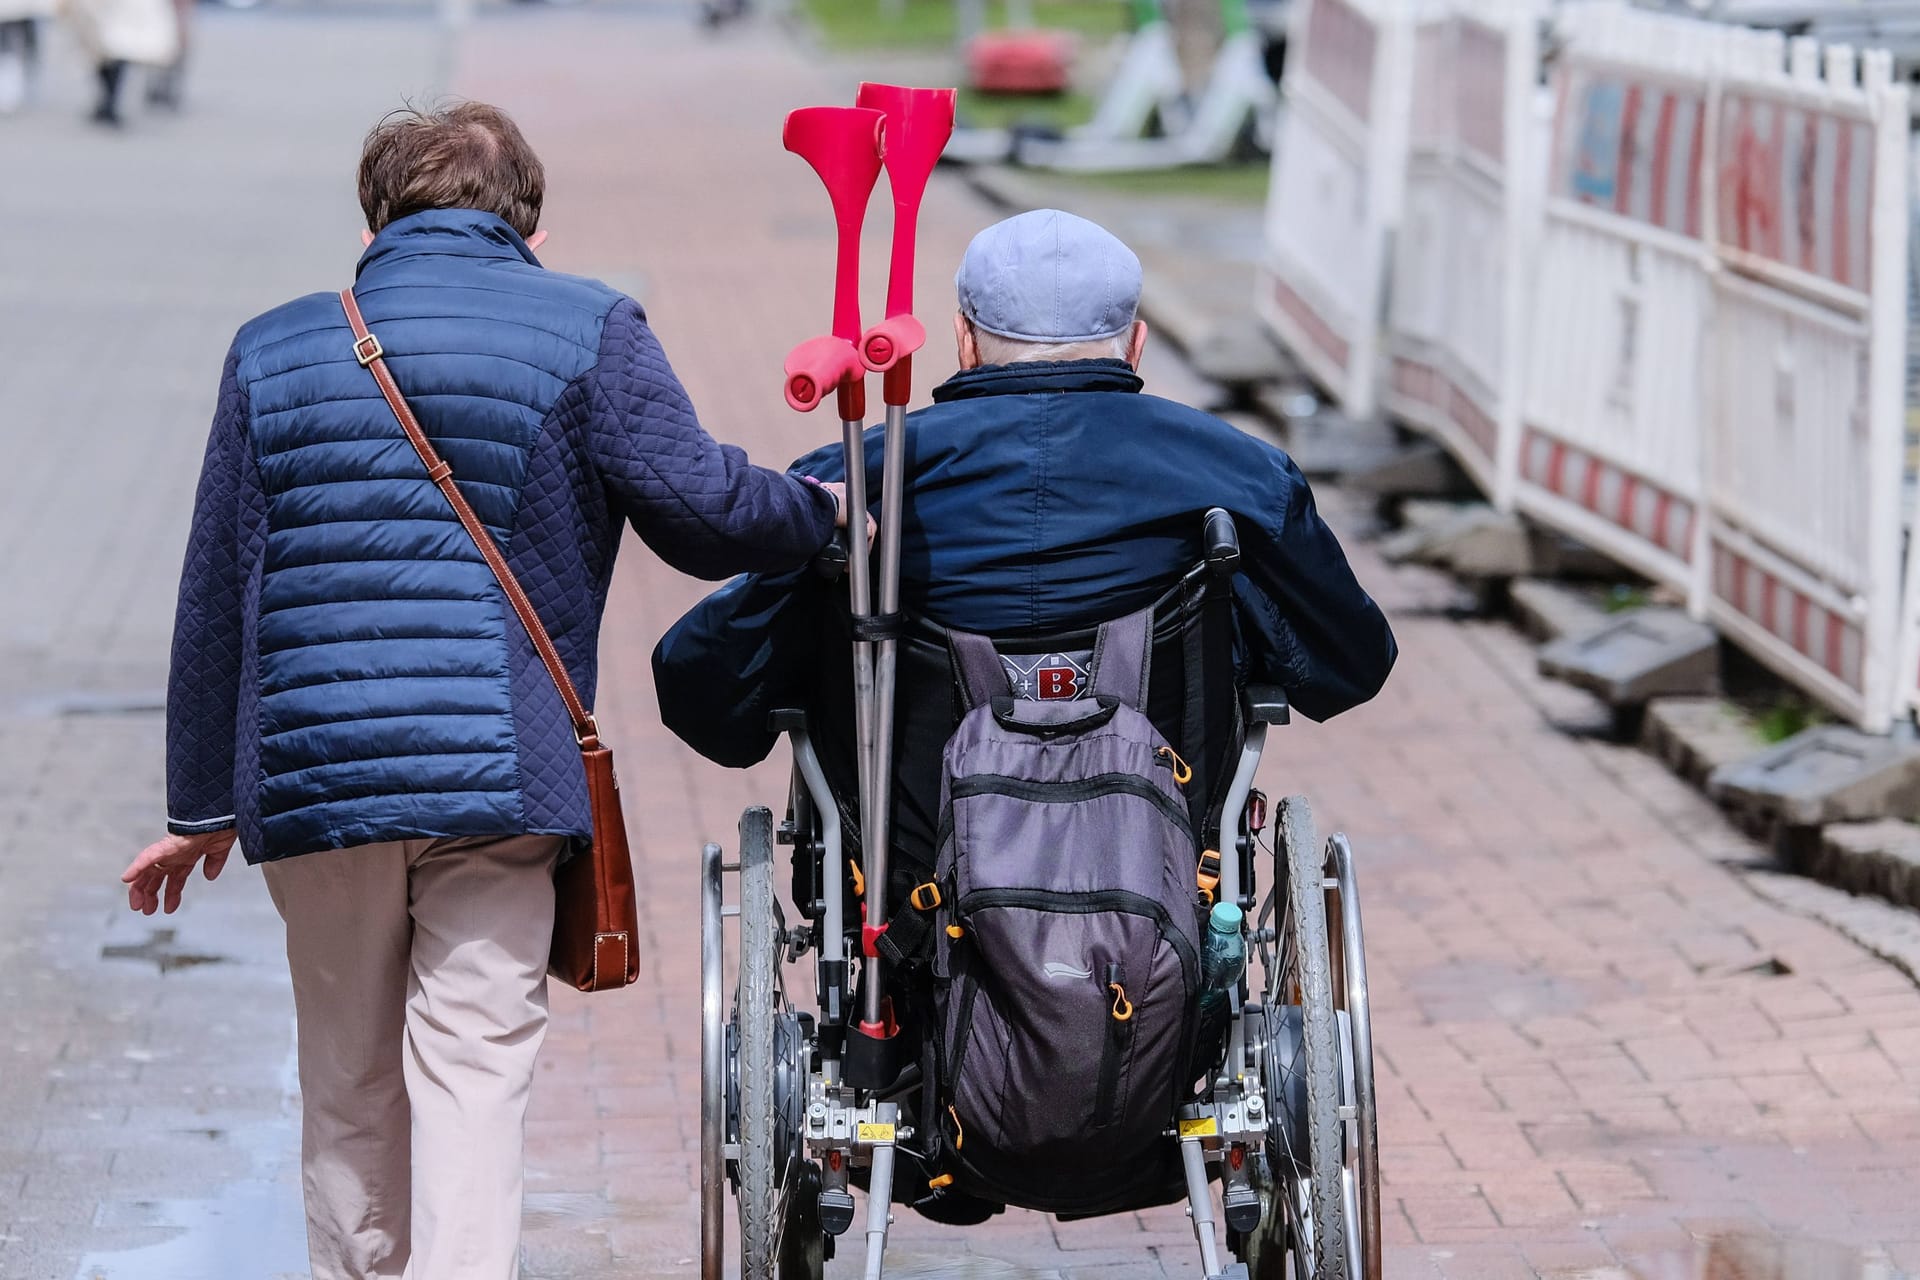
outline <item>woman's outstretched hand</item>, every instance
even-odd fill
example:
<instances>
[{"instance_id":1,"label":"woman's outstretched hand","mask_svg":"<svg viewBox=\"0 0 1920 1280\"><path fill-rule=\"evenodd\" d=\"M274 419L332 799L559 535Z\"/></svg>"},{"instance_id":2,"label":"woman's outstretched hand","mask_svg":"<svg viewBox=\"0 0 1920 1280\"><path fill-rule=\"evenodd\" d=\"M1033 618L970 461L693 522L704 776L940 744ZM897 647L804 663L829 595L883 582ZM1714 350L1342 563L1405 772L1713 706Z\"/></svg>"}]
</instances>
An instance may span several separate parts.
<instances>
[{"instance_id":1,"label":"woman's outstretched hand","mask_svg":"<svg viewBox=\"0 0 1920 1280\"><path fill-rule=\"evenodd\" d=\"M204 859L204 876L211 881L220 874L235 843L236 833L229 829L193 835L168 835L144 849L123 873L121 880L129 886L129 907L135 911L149 916L158 909L170 914L178 909L184 884L195 866Z\"/></svg>"}]
</instances>

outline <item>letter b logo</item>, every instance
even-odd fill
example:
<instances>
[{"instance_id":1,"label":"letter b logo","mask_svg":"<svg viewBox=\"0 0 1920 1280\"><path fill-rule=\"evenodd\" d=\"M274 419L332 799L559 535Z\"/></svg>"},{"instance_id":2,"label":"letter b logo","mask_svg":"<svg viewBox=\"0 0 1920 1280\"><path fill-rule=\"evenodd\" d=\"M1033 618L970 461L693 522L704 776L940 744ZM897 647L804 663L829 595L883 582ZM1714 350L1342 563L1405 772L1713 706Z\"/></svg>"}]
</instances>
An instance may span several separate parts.
<instances>
[{"instance_id":1,"label":"letter b logo","mask_svg":"<svg viewBox=\"0 0 1920 1280\"><path fill-rule=\"evenodd\" d=\"M1071 667L1043 667L1035 673L1038 683L1038 699L1043 700L1063 700L1076 698L1079 694L1075 670Z\"/></svg>"}]
</instances>

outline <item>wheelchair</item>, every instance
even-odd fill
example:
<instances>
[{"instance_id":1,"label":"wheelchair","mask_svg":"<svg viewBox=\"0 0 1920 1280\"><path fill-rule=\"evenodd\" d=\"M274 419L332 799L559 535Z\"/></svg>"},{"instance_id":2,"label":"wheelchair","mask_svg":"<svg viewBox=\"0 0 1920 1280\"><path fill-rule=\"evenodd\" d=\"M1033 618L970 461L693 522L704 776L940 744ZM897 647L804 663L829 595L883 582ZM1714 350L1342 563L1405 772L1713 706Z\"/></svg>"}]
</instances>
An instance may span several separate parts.
<instances>
[{"instance_id":1,"label":"wheelchair","mask_svg":"<svg viewBox=\"0 0 1920 1280\"><path fill-rule=\"evenodd\" d=\"M1225 1022L1198 1052L1190 1083L1166 1118L1167 1168L1179 1170L1171 1193L1151 1203L1186 1201L1205 1276L1263 1280L1371 1280L1381 1275L1380 1195L1374 1079L1363 936L1352 849L1344 834L1320 842L1306 798L1292 795L1270 810L1255 780L1267 732L1290 718L1282 691L1238 684L1221 654L1238 547L1229 515L1208 512L1200 562L1155 605L1154 655L1188 678L1154 681L1169 690L1164 714L1209 779L1195 899L1238 903L1248 919L1246 972L1228 994ZM864 898L876 885L848 855L857 837L845 797L853 781L849 732L793 709L773 716L790 743L794 767L784 822L760 805L742 813L734 858L708 843L702 858L702 1003L701 1216L703 1278L726 1275L727 1199L738 1213L738 1273L749 1280L815 1280L856 1217L855 1187L865 1187L865 1276L878 1280L895 1203L918 1206L930 1193L910 1175L931 1166L915 1135L919 1067L868 1061L855 1031L861 982L879 980ZM902 640L900 706L917 709L904 725L894 848L915 838L914 803L931 776L910 766L945 739L938 690L953 680L941 643L927 636ZM1061 653L1083 634L995 641L1003 654ZM791 847L792 925L776 888L775 842Z\"/></svg>"}]
</instances>

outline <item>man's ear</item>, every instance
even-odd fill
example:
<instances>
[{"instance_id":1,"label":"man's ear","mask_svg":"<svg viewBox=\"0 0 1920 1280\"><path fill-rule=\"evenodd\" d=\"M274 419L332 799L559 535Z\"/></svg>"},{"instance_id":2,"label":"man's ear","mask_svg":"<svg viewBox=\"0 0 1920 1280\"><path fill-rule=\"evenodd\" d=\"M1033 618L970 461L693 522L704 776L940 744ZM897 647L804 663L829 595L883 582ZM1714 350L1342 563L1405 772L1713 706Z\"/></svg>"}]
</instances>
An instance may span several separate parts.
<instances>
[{"instance_id":1,"label":"man's ear","mask_svg":"<svg viewBox=\"0 0 1920 1280\"><path fill-rule=\"evenodd\" d=\"M536 252L547 239L549 233L543 228L535 231L525 240L529 250Z\"/></svg>"},{"instance_id":2,"label":"man's ear","mask_svg":"<svg viewBox=\"0 0 1920 1280\"><path fill-rule=\"evenodd\" d=\"M371 230L363 228L360 234L363 248L370 247L374 239L374 234Z\"/></svg>"},{"instance_id":3,"label":"man's ear","mask_svg":"<svg viewBox=\"0 0 1920 1280\"><path fill-rule=\"evenodd\" d=\"M1133 325L1128 344L1127 363L1137 371L1140 365L1148 335L1148 325L1143 321L1136 321Z\"/></svg>"},{"instance_id":4,"label":"man's ear","mask_svg":"<svg viewBox=\"0 0 1920 1280\"><path fill-rule=\"evenodd\" d=\"M956 312L954 316L954 327L958 365L960 370L964 371L979 367L981 361L974 333L964 314Z\"/></svg>"}]
</instances>

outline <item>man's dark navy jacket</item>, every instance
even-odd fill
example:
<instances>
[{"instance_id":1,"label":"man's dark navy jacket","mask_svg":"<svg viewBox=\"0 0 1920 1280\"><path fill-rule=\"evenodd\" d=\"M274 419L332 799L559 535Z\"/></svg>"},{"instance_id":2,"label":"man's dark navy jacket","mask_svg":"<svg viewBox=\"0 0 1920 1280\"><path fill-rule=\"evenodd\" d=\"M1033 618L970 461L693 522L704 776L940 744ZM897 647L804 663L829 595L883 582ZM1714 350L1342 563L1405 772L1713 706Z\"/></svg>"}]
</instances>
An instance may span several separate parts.
<instances>
[{"instance_id":1,"label":"man's dark navy jacket","mask_svg":"<svg viewBox=\"0 0 1920 1280\"><path fill-rule=\"evenodd\" d=\"M497 584L352 351L353 339L336 294L320 293L291 302L244 325L227 358L183 570L168 697L168 827L179 834L236 827L251 862L403 838L591 833L578 749L556 690ZM445 209L415 214L384 227L361 259L354 292L403 392L526 591L584 698L593 699L600 618L624 522L676 569L710 578L804 564L830 536L834 502L819 488L756 466L703 431L637 304L600 283L542 270L519 235L494 214Z\"/></svg>"},{"instance_id":2,"label":"man's dark navy jacket","mask_svg":"<svg viewBox=\"0 0 1920 1280\"><path fill-rule=\"evenodd\" d=\"M1384 616L1353 576L1337 540L1317 513L1307 481L1286 454L1203 412L1141 393L1141 380L1119 360L984 367L958 374L935 391L935 405L908 416L901 601L906 611L948 627L1005 638L1062 631L1120 616L1152 602L1200 559L1200 513L1220 505L1236 515L1243 553L1235 590L1241 660L1251 681L1285 686L1294 708L1322 720L1374 696L1393 665L1397 648ZM767 713L782 706L809 707L824 663L849 661L843 652L822 653L819 609L845 608L845 600L804 571L743 576L706 599L673 627L654 651L656 683L665 723L690 746L717 763L745 767L765 757L775 741ZM843 478L838 446L800 458L792 471L828 480ZM867 433L868 476L880 475L881 432Z\"/></svg>"}]
</instances>

